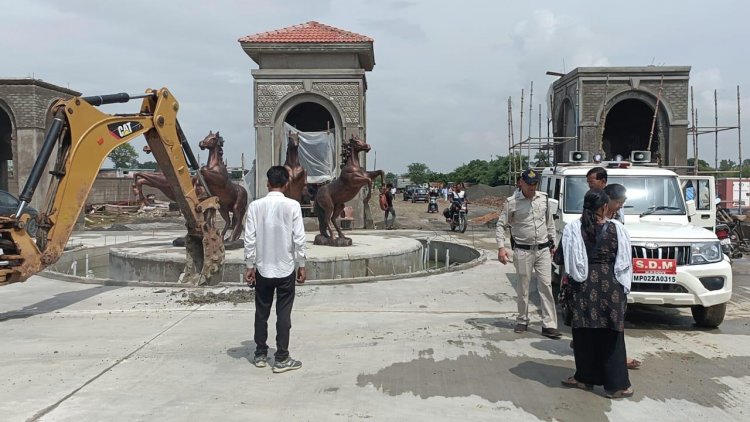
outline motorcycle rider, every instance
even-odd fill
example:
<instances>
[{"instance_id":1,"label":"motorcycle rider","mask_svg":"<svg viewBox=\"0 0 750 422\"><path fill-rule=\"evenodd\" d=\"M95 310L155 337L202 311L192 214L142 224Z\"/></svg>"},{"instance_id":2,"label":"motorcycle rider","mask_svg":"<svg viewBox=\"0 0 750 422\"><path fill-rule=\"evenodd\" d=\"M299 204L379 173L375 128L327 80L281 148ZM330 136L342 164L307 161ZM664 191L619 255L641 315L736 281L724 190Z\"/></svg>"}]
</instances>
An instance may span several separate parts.
<instances>
[{"instance_id":1,"label":"motorcycle rider","mask_svg":"<svg viewBox=\"0 0 750 422\"><path fill-rule=\"evenodd\" d=\"M438 212L437 199L439 197L439 193L436 188L435 190L434 188L430 190L429 195L428 206L427 211L428 213L433 212Z\"/></svg>"},{"instance_id":2,"label":"motorcycle rider","mask_svg":"<svg viewBox=\"0 0 750 422\"><path fill-rule=\"evenodd\" d=\"M452 199L452 205L443 212L447 222L450 222L452 219L454 214L458 212L461 208L464 202L468 202L463 187L463 183L458 183L453 186Z\"/></svg>"}]
</instances>

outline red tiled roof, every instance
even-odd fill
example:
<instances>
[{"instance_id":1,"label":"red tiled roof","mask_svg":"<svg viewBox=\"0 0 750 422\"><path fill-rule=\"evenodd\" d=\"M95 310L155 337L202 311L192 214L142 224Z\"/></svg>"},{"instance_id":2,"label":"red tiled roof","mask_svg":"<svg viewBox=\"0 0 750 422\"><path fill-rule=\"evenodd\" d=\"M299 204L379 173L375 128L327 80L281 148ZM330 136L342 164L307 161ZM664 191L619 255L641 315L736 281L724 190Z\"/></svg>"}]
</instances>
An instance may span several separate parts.
<instances>
[{"instance_id":1,"label":"red tiled roof","mask_svg":"<svg viewBox=\"0 0 750 422\"><path fill-rule=\"evenodd\" d=\"M239 42L250 43L362 43L373 42L372 38L319 23L315 21L311 21L306 23L266 32L246 36L239 39Z\"/></svg>"}]
</instances>

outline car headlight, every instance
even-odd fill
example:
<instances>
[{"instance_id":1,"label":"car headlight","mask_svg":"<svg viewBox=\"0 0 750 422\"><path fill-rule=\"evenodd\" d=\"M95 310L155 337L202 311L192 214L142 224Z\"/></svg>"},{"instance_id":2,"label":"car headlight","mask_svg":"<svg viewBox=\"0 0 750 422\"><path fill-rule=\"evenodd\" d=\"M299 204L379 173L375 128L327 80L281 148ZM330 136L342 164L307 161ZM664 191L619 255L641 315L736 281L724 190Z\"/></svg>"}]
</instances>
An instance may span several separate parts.
<instances>
[{"instance_id":1,"label":"car headlight","mask_svg":"<svg viewBox=\"0 0 750 422\"><path fill-rule=\"evenodd\" d=\"M691 264L695 265L698 264L704 264L718 262L722 260L723 258L719 242L706 242L704 243L693 243L691 246Z\"/></svg>"}]
</instances>

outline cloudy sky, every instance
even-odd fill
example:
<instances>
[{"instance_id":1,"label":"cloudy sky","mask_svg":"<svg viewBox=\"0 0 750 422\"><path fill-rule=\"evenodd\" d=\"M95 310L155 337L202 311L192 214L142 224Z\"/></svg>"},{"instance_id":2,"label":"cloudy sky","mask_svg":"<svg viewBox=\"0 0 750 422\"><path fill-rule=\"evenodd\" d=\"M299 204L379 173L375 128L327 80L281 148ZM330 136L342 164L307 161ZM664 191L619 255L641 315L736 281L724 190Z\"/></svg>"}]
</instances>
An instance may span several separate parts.
<instances>
[{"instance_id":1,"label":"cloudy sky","mask_svg":"<svg viewBox=\"0 0 750 422\"><path fill-rule=\"evenodd\" d=\"M568 71L580 66L689 65L702 124L713 118L713 89L719 90L719 125L736 125L736 85L743 89L744 126L750 129L750 57L747 52L749 4L741 1L629 1L616 4L604 1L451 1L289 0L79 1L24 0L4 2L0 16L0 77L34 77L90 95L119 92L140 93L146 88L169 87L181 102L180 121L194 147L211 130L222 132L229 164L238 166L243 152L248 163L254 156L253 102L251 69L258 68L236 42L240 37L314 20L374 38L376 68L367 74L368 141L377 153L377 168L402 174L410 162L424 162L434 171L449 171L473 159L507 154L507 98L513 96L517 124L520 91L534 81L535 92L534 111L553 79L545 71ZM736 130L720 137L719 158L738 158ZM701 139L699 156L713 164L713 134ZM109 112L135 111L137 104L107 109ZM746 144L750 144L750 132L746 131Z\"/></svg>"}]
</instances>

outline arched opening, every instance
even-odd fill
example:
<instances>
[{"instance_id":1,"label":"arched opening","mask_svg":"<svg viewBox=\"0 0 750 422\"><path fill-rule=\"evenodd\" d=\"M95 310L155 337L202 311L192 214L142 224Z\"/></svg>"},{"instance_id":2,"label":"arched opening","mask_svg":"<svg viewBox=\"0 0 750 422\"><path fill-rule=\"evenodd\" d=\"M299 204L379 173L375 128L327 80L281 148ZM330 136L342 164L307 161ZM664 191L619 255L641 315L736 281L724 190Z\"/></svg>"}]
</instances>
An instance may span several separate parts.
<instances>
[{"instance_id":1,"label":"arched opening","mask_svg":"<svg viewBox=\"0 0 750 422\"><path fill-rule=\"evenodd\" d=\"M337 162L337 140L336 121L331 113L326 107L315 101L304 101L293 106L288 112L284 120L280 146L280 163L294 160L287 150L287 133L294 130L299 136L299 146L296 153L296 159L306 172L306 184L302 194L303 215L312 215L312 202L317 194L317 190L322 184L332 181L336 174Z\"/></svg>"},{"instance_id":2,"label":"arched opening","mask_svg":"<svg viewBox=\"0 0 750 422\"><path fill-rule=\"evenodd\" d=\"M334 120L329 111L323 106L314 102L304 102L293 107L286 117L285 122L294 127L298 130L304 132L320 132L328 130L332 130L335 126Z\"/></svg>"},{"instance_id":3,"label":"arched opening","mask_svg":"<svg viewBox=\"0 0 750 422\"><path fill-rule=\"evenodd\" d=\"M0 190L9 190L9 179L12 175L13 167L13 154L12 137L13 129L10 117L1 107L0 110Z\"/></svg>"},{"instance_id":4,"label":"arched opening","mask_svg":"<svg viewBox=\"0 0 750 422\"><path fill-rule=\"evenodd\" d=\"M627 159L632 151L639 150L649 150L654 154L658 153L660 142L660 128L655 126L650 148L649 147L649 138L651 134L651 128L654 116L654 109L644 101L630 98L622 100L614 105L606 116L605 127L603 137L603 146L606 159L613 159L617 154Z\"/></svg>"}]
</instances>

